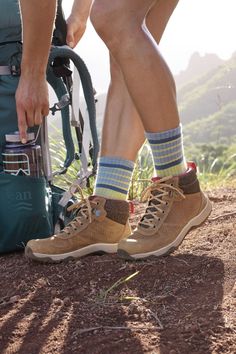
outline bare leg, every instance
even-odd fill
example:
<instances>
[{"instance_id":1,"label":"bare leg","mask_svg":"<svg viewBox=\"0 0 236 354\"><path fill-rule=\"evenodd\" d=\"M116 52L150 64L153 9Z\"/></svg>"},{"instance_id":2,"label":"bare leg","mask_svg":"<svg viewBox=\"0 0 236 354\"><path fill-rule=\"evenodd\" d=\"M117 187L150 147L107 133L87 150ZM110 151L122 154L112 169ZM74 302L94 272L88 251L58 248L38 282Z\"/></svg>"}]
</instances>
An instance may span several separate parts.
<instances>
[{"instance_id":1,"label":"bare leg","mask_svg":"<svg viewBox=\"0 0 236 354\"><path fill-rule=\"evenodd\" d=\"M159 256L168 254L179 246L190 229L199 225L206 219L211 210L211 204L201 191L199 185L194 164L190 165L188 170L182 173L155 180L148 189L150 195L147 208L138 225L132 234L129 227L129 207L126 200L127 192L134 163L124 158L133 159L135 155L135 151L141 145L143 138L142 123L145 130L150 136L159 135L166 137L157 141L157 145L174 140L182 141L181 135L167 136L171 132L179 130L179 119L176 105L174 81L167 66L159 53L157 44L143 24L145 19L150 28L155 24L156 16L152 11L159 5L165 5L168 0L115 0L95 0L92 17L97 29L109 48L112 55L111 71L112 81L109 92L103 136L103 153L110 153L117 158L113 159L108 156L102 157L100 161L101 173L98 172L94 198L88 199L84 205L79 204L75 219L57 236L42 240L30 241L26 248L26 255L30 258L42 260L63 260L69 256L76 258L92 253L100 251L111 253L118 251L118 255L126 259L139 259L148 257L152 255ZM166 16L166 20L161 19L159 31L154 25L153 34L157 36L162 34L168 19ZM162 17L167 12L158 10L156 14ZM149 139L150 146L155 144L155 140ZM141 124L134 105L137 109L142 120ZM167 154L164 149L165 158L172 154ZM128 148L132 143L133 149ZM177 3L172 1L173 7ZM66 236L61 238L62 233ZM129 150L127 154L125 147Z\"/></svg>"},{"instance_id":2,"label":"bare leg","mask_svg":"<svg viewBox=\"0 0 236 354\"><path fill-rule=\"evenodd\" d=\"M124 76L127 87L130 94L142 120L143 125L146 131L153 132L171 129L179 125L179 118L176 103L175 90L172 76L155 43L143 22L147 13L149 13L149 27L152 20L150 9L154 9L158 5L158 1L145 0L131 0L128 2L124 0L113 2L106 0L95 0L92 11L91 18L98 33L105 42L116 61L119 65ZM172 9L176 6L176 1L172 2ZM158 9L159 17L164 14ZM164 2L161 0L160 5Z\"/></svg>"},{"instance_id":3,"label":"bare leg","mask_svg":"<svg viewBox=\"0 0 236 354\"><path fill-rule=\"evenodd\" d=\"M119 67L110 55L111 81L108 93L102 135L101 156L108 156L119 157L131 161L135 161L137 153L143 144L145 139L143 126L136 109L129 94L121 72Z\"/></svg>"},{"instance_id":4,"label":"bare leg","mask_svg":"<svg viewBox=\"0 0 236 354\"><path fill-rule=\"evenodd\" d=\"M146 25L149 31L152 35L156 42L159 44L166 27L167 24L173 12L179 1L180 0L158 0L155 6L153 6L149 12L146 17Z\"/></svg>"},{"instance_id":5,"label":"bare leg","mask_svg":"<svg viewBox=\"0 0 236 354\"><path fill-rule=\"evenodd\" d=\"M128 160L134 161L138 151L141 147L145 139L143 125L127 89L121 70L112 55L110 56L111 74L111 81L108 93L107 100L102 137L101 156L108 156L121 157ZM159 0L153 8L149 12L146 18L146 24L156 42L159 43L169 19L179 0ZM172 88L175 92L175 86L172 80Z\"/></svg>"}]
</instances>

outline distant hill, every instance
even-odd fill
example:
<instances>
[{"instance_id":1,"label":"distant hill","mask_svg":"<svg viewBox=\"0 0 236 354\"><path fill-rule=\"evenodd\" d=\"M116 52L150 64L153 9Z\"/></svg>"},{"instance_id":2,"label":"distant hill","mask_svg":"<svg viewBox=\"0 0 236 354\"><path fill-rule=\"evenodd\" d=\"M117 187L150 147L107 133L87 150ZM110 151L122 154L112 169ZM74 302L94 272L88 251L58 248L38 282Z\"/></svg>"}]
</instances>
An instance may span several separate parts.
<instances>
[{"instance_id":1,"label":"distant hill","mask_svg":"<svg viewBox=\"0 0 236 354\"><path fill-rule=\"evenodd\" d=\"M211 142L216 143L230 143L230 141L235 140L236 134L236 56L234 55L230 60L226 61L222 65L210 71L206 74L191 82L178 91L178 102L181 120L184 126L185 138L185 143L207 143Z\"/></svg>"},{"instance_id":2,"label":"distant hill","mask_svg":"<svg viewBox=\"0 0 236 354\"><path fill-rule=\"evenodd\" d=\"M190 82L212 70L224 63L224 60L220 59L216 54L212 54L210 53L203 56L201 56L198 52L194 52L196 53L193 53L189 61L187 68L179 73L179 74L175 76L176 85L178 89Z\"/></svg>"},{"instance_id":3,"label":"distant hill","mask_svg":"<svg viewBox=\"0 0 236 354\"><path fill-rule=\"evenodd\" d=\"M203 118L213 114L221 110L226 105L236 100L236 58L235 56L230 60L226 61L224 64L217 68L208 72L207 74L188 84L178 91L178 102L182 124L186 124L201 118Z\"/></svg>"}]
</instances>

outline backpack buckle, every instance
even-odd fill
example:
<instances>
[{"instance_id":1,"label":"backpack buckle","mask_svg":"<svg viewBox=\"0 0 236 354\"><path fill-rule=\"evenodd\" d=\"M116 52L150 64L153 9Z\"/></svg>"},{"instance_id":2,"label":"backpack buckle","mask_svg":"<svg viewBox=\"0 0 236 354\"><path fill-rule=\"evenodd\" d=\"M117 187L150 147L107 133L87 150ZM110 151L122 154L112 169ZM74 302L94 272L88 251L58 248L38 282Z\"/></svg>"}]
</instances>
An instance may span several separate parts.
<instances>
[{"instance_id":1,"label":"backpack buckle","mask_svg":"<svg viewBox=\"0 0 236 354\"><path fill-rule=\"evenodd\" d=\"M12 77L13 76L20 76L21 72L20 67L14 65L10 67Z\"/></svg>"}]
</instances>

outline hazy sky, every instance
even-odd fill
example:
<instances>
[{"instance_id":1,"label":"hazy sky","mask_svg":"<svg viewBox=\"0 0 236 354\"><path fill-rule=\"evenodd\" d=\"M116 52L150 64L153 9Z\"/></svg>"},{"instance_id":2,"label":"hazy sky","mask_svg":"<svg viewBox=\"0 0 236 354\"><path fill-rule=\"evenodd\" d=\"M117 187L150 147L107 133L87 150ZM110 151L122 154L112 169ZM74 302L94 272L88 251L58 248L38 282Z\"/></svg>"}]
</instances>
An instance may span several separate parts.
<instances>
[{"instance_id":1,"label":"hazy sky","mask_svg":"<svg viewBox=\"0 0 236 354\"><path fill-rule=\"evenodd\" d=\"M162 52L172 71L176 73L186 68L189 58L193 52L198 51L202 56L206 53L217 53L221 58L226 59L230 57L232 53L236 51L236 22L235 18L236 14L236 0L180 0L178 5L174 13L171 18L160 46ZM77 47L76 50L85 61L91 73L95 88L99 92L105 92L109 79L109 70L107 50L102 42L96 34L91 25L89 25L85 35ZM73 0L64 0L64 7L66 15L69 15Z\"/></svg>"}]
</instances>

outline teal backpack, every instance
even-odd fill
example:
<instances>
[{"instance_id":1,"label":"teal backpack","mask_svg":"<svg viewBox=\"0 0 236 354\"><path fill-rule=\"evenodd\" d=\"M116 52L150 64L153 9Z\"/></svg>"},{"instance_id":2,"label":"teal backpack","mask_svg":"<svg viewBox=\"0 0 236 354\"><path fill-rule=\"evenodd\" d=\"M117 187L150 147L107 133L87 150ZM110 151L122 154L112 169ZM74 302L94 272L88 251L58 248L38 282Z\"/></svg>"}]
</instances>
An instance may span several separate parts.
<instances>
[{"instance_id":1,"label":"teal backpack","mask_svg":"<svg viewBox=\"0 0 236 354\"><path fill-rule=\"evenodd\" d=\"M56 173L65 174L68 168L76 158L81 158L81 168L79 172L78 179L71 188L71 192L65 191L53 184L53 174L51 166L47 124L46 118L40 129L40 134L37 135L38 127L31 129L37 136L37 144L41 145L44 170L44 177L37 177L15 174L9 174L4 171L3 154L6 141L5 135L18 130L15 100L15 93L18 85L20 74L20 66L22 50L21 35L21 25L18 2L17 0L0 0L0 122L1 126L0 133L0 253L4 253L23 249L29 239L36 238L45 238L64 227L69 222L73 216L68 213L67 208L74 200L72 196L78 184L80 185L95 173L98 153L98 141L96 127L96 118L94 92L90 76L86 66L83 61L75 52L65 45L66 27L61 6L61 1L58 2L58 10L52 46L47 73L48 82L53 89L58 99L51 109L53 115L57 111L61 111L62 125L62 133L67 151L64 163ZM88 117L88 123L77 107L73 108L73 100L77 103L72 90L73 85L70 64L71 60L79 74L87 107ZM77 148L72 137L71 124L74 127L77 139ZM91 130L90 137L84 138L85 126Z\"/></svg>"}]
</instances>

